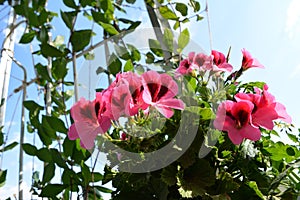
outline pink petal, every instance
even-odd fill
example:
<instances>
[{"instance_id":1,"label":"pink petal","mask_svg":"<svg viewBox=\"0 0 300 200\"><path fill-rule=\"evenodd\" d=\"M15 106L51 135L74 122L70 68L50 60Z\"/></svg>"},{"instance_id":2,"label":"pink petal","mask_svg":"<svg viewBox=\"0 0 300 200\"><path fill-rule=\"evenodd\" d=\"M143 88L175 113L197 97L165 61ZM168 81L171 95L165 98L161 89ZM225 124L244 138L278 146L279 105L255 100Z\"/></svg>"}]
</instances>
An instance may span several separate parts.
<instances>
[{"instance_id":1,"label":"pink petal","mask_svg":"<svg viewBox=\"0 0 300 200\"><path fill-rule=\"evenodd\" d=\"M261 137L261 133L259 129L260 128L256 128L250 125L249 125L247 126L246 126L243 128L239 130L244 138L246 138L250 140L255 141L259 140Z\"/></svg>"},{"instance_id":2,"label":"pink petal","mask_svg":"<svg viewBox=\"0 0 300 200\"><path fill-rule=\"evenodd\" d=\"M156 105L172 108L180 110L184 110L184 108L185 106L183 101L179 99L164 99L166 100L162 100L156 103Z\"/></svg>"},{"instance_id":3,"label":"pink petal","mask_svg":"<svg viewBox=\"0 0 300 200\"><path fill-rule=\"evenodd\" d=\"M231 140L233 144L237 145L241 144L244 138L241 134L240 132L241 131L233 127L229 130L228 131L228 136L230 140Z\"/></svg>"},{"instance_id":4,"label":"pink petal","mask_svg":"<svg viewBox=\"0 0 300 200\"><path fill-rule=\"evenodd\" d=\"M257 110L252 116L252 122L254 125L263 127L269 130L272 130L274 126L273 120L277 119L278 117L278 115L275 110L271 107L264 107L257 109Z\"/></svg>"},{"instance_id":5,"label":"pink petal","mask_svg":"<svg viewBox=\"0 0 300 200\"><path fill-rule=\"evenodd\" d=\"M94 146L94 141L96 137L101 131L101 129L98 123L91 123L87 121L82 121L84 122L78 122L75 124L78 132L78 134L82 143L86 148L87 149L92 149Z\"/></svg>"},{"instance_id":6,"label":"pink petal","mask_svg":"<svg viewBox=\"0 0 300 200\"><path fill-rule=\"evenodd\" d=\"M78 131L77 133L76 127L74 122L70 127L68 132L68 136L70 140L77 140L75 139L79 138Z\"/></svg>"},{"instance_id":7,"label":"pink petal","mask_svg":"<svg viewBox=\"0 0 300 200\"><path fill-rule=\"evenodd\" d=\"M177 84L170 75L166 74L161 74L160 76L161 80L161 84L167 88L168 89L167 93L161 98L173 98L176 94L177 96L178 90L178 86Z\"/></svg>"},{"instance_id":8,"label":"pink petal","mask_svg":"<svg viewBox=\"0 0 300 200\"><path fill-rule=\"evenodd\" d=\"M225 115L227 114L221 115L220 116L220 112L217 116L218 117L214 120L214 124L213 122L215 128L221 131L228 131L233 129L231 128L235 126L235 122L228 116Z\"/></svg>"},{"instance_id":9,"label":"pink petal","mask_svg":"<svg viewBox=\"0 0 300 200\"><path fill-rule=\"evenodd\" d=\"M104 116L99 120L98 120L100 128L100 132L98 133L105 133L111 126L111 119L105 116Z\"/></svg>"},{"instance_id":10,"label":"pink petal","mask_svg":"<svg viewBox=\"0 0 300 200\"><path fill-rule=\"evenodd\" d=\"M286 122L290 124L292 123L292 119L290 115L287 114L286 109L284 105L280 103L276 103L275 109L278 115L278 119L282 119L281 120Z\"/></svg>"},{"instance_id":11,"label":"pink petal","mask_svg":"<svg viewBox=\"0 0 300 200\"><path fill-rule=\"evenodd\" d=\"M174 112L171 108L157 105L155 107L163 116L167 118L171 118L173 116Z\"/></svg>"}]
</instances>

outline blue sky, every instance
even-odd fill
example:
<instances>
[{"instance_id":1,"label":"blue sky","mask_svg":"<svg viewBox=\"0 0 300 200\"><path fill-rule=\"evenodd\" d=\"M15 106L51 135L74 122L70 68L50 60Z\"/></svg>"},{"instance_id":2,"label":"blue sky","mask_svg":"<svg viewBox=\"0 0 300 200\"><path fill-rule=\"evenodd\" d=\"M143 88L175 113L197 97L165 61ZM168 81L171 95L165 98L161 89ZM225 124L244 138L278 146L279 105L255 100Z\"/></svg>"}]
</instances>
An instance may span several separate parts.
<instances>
[{"instance_id":1,"label":"blue sky","mask_svg":"<svg viewBox=\"0 0 300 200\"><path fill-rule=\"evenodd\" d=\"M263 69L251 69L246 72L242 78L243 81L265 81L269 86L270 92L275 95L276 99L285 105L288 112L293 118L293 123L300 128L300 108L299 104L300 94L298 88L300 77L300 62L299 58L300 48L300 0L253 0L249 1L227 0L209 0L209 12L212 35L213 48L226 53L230 45L232 47L231 56L231 62L236 70L240 65L242 56L241 49L245 48L266 67ZM14 107L16 106L20 93L14 94L13 90L21 84L20 79L24 76L17 66L13 65L12 70L12 76L8 94L13 94L8 100L6 118L6 131L9 124L12 124L9 134L8 141L18 141L20 127L19 123L20 119L20 106L17 107L16 114L12 117ZM18 153L18 148L4 154L3 169L9 168L8 180L6 185L0 189L0 200L4 199L17 193L17 187L18 179L17 175ZM204 49L206 52L210 52L207 24L206 18L203 21L196 23L193 20L189 26L191 33L191 39ZM29 55L30 50L21 45L15 45L15 57L22 62L25 66L29 66L29 73L33 75L33 70ZM31 157L25 155L24 177L26 181L24 190L29 190L31 178L31 167L32 169ZM31 86L29 98L40 101L42 105L43 95L38 95L36 86ZM147 13L144 11L136 11L137 18L142 19L147 19ZM64 30L59 29L59 23L54 30L54 36L64 33ZM32 142L32 135L27 134L26 141ZM56 9L60 6L50 4L50 10ZM0 29L3 30L5 21L0 21ZM42 167L38 165L34 167L42 171ZM22 33L23 29L19 29L18 38ZM2 32L0 36L0 41L4 40ZM29 192L24 198L30 198ZM1 12L0 17L2 16L7 12ZM201 3L203 9L205 3ZM202 14L206 17L205 13Z\"/></svg>"}]
</instances>

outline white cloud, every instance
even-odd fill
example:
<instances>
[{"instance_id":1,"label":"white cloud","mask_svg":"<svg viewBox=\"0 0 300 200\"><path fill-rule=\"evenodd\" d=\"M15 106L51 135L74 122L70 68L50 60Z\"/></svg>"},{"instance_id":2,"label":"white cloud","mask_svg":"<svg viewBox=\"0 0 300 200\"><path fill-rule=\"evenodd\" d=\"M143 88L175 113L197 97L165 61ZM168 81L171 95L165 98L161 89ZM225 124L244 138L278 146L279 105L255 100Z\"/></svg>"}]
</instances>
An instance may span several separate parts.
<instances>
[{"instance_id":1,"label":"white cloud","mask_svg":"<svg viewBox=\"0 0 300 200\"><path fill-rule=\"evenodd\" d=\"M287 33L290 39L294 38L296 35L296 34L300 32L300 1L298 0L292 0L289 5L287 11L286 25L285 30Z\"/></svg>"}]
</instances>

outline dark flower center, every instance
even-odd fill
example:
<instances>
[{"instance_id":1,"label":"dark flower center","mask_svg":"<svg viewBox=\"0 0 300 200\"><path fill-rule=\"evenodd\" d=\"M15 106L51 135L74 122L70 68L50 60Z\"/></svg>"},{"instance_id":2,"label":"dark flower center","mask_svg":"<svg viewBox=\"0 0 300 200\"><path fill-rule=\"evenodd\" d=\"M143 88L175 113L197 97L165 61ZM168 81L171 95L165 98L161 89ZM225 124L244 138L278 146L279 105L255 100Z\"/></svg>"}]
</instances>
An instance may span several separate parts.
<instances>
[{"instance_id":1,"label":"dark flower center","mask_svg":"<svg viewBox=\"0 0 300 200\"><path fill-rule=\"evenodd\" d=\"M239 129L241 128L249 122L249 120L250 116L248 112L243 110L240 110L237 115L236 124L237 128Z\"/></svg>"}]
</instances>

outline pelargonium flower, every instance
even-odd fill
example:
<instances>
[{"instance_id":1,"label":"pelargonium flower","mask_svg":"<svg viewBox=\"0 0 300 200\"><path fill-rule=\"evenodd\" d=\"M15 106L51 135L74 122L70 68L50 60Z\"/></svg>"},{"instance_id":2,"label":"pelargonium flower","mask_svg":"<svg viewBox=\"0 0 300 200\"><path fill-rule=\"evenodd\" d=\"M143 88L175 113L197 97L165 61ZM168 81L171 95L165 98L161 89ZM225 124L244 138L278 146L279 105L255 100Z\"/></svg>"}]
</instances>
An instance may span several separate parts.
<instances>
[{"instance_id":1,"label":"pelargonium flower","mask_svg":"<svg viewBox=\"0 0 300 200\"><path fill-rule=\"evenodd\" d=\"M261 64L259 62L256 58L253 58L251 54L245 49L242 49L243 58L242 61L242 68L244 71L250 68L256 67L260 68L264 68L265 67Z\"/></svg>"},{"instance_id":2,"label":"pelargonium flower","mask_svg":"<svg viewBox=\"0 0 300 200\"><path fill-rule=\"evenodd\" d=\"M90 149L94 148L94 141L97 135L105 133L109 128L111 124L109 118L100 116L103 111L103 104L99 98L94 101L89 101L82 98L75 104L71 107L71 115L74 121L74 122L69 129L68 136L70 140L74 140L80 137L80 143L83 148ZM98 118L97 115L102 117Z\"/></svg>"},{"instance_id":3,"label":"pelargonium flower","mask_svg":"<svg viewBox=\"0 0 300 200\"><path fill-rule=\"evenodd\" d=\"M189 75L194 73L194 70L207 71L212 69L212 57L204 54L202 53L196 54L195 52L191 52L188 54L188 58L181 61L178 68L176 69L176 73L178 74L185 75Z\"/></svg>"},{"instance_id":4,"label":"pelargonium flower","mask_svg":"<svg viewBox=\"0 0 300 200\"><path fill-rule=\"evenodd\" d=\"M193 69L194 70L197 68L194 64L193 66L193 61L195 54L195 52L191 52L188 54L188 58L184 59L179 63L179 67L176 69L176 73L182 75L188 75L193 73Z\"/></svg>"},{"instance_id":5,"label":"pelargonium flower","mask_svg":"<svg viewBox=\"0 0 300 200\"><path fill-rule=\"evenodd\" d=\"M193 65L194 65L201 71L205 71L212 70L213 68L212 60L212 56L209 56L203 53L199 53L195 55L193 61Z\"/></svg>"},{"instance_id":6,"label":"pelargonium flower","mask_svg":"<svg viewBox=\"0 0 300 200\"><path fill-rule=\"evenodd\" d=\"M184 108L184 104L182 100L177 99L173 98L177 95L178 91L178 87L176 83L172 78L172 77L166 74L160 74L155 71L149 71L142 74L142 78L144 89L142 96L144 101L144 102L154 107L162 114L167 118L169 118L173 116L174 112L171 108L176 109L183 110Z\"/></svg>"},{"instance_id":7,"label":"pelargonium flower","mask_svg":"<svg viewBox=\"0 0 300 200\"><path fill-rule=\"evenodd\" d=\"M262 91L257 88L255 89L256 93L255 94L251 94L239 93L235 95L235 99L238 101L242 101L247 100L251 101L255 106L255 107L252 114L252 124L258 127L260 126L265 128L271 130L273 129L274 125L273 121L279 119L280 119L290 124L292 120L290 116L287 114L286 109L284 105L276 101L274 96L268 92L268 86L265 84Z\"/></svg>"},{"instance_id":8,"label":"pelargonium flower","mask_svg":"<svg viewBox=\"0 0 300 200\"><path fill-rule=\"evenodd\" d=\"M254 104L249 101L242 101L236 102L228 100L219 105L215 120L214 121L214 125L217 130L227 131L230 140L236 145L241 144L244 138L255 141L259 140L261 136L260 130L256 127L252 126L251 121L251 114L254 108Z\"/></svg>"},{"instance_id":9,"label":"pelargonium flower","mask_svg":"<svg viewBox=\"0 0 300 200\"><path fill-rule=\"evenodd\" d=\"M143 85L140 77L132 72L126 72L117 75L116 80L111 84L107 90L103 91L106 101L110 105L108 106L109 112L109 118L116 120L123 115L130 116L137 114L139 109L146 110L149 105L144 102L142 96L143 89Z\"/></svg>"},{"instance_id":10,"label":"pelargonium flower","mask_svg":"<svg viewBox=\"0 0 300 200\"><path fill-rule=\"evenodd\" d=\"M214 64L212 70L216 72L222 71L227 72L231 72L233 68L230 64L226 62L226 59L224 54L215 50L212 50L213 62Z\"/></svg>"}]
</instances>

